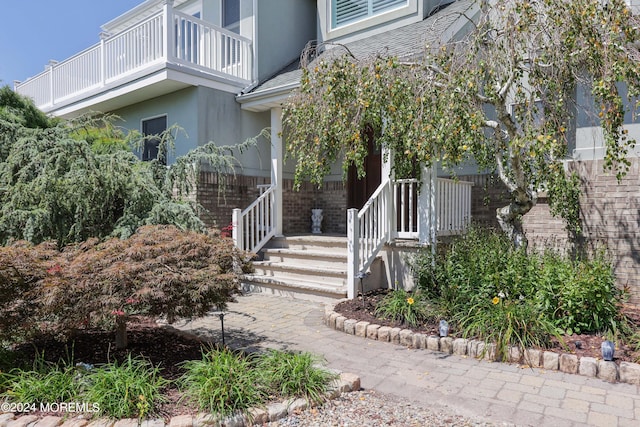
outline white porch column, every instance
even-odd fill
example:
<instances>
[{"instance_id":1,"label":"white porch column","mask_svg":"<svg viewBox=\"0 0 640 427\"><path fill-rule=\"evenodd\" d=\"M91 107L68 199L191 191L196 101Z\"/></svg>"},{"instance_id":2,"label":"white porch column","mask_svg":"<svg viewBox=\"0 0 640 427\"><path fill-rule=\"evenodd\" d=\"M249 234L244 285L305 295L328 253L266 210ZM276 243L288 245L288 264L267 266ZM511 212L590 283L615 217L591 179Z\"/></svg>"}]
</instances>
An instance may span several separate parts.
<instances>
[{"instance_id":1,"label":"white porch column","mask_svg":"<svg viewBox=\"0 0 640 427\"><path fill-rule=\"evenodd\" d=\"M174 32L173 9L173 0L163 0L163 12L164 24L163 41L164 57L166 61L171 60L175 55L174 51L175 47L174 43Z\"/></svg>"},{"instance_id":2,"label":"white porch column","mask_svg":"<svg viewBox=\"0 0 640 427\"><path fill-rule=\"evenodd\" d=\"M397 231L396 220L397 210L396 201L395 186L393 183L394 178L392 164L393 166L393 152L386 147L382 148L381 176L382 182L391 181L389 188L389 198L386 207L386 216L388 223L388 229L387 244L397 237Z\"/></svg>"},{"instance_id":3,"label":"white porch column","mask_svg":"<svg viewBox=\"0 0 640 427\"><path fill-rule=\"evenodd\" d=\"M282 107L276 107L271 109L271 185L275 187L274 215L275 219L275 236L282 236L283 232L283 157L282 124Z\"/></svg>"},{"instance_id":4,"label":"white porch column","mask_svg":"<svg viewBox=\"0 0 640 427\"><path fill-rule=\"evenodd\" d=\"M424 245L430 244L435 251L437 233L437 224L438 220L437 215L437 166L433 165L429 168L423 165L421 171L421 177L422 183L418 198L418 222L419 242Z\"/></svg>"}]
</instances>

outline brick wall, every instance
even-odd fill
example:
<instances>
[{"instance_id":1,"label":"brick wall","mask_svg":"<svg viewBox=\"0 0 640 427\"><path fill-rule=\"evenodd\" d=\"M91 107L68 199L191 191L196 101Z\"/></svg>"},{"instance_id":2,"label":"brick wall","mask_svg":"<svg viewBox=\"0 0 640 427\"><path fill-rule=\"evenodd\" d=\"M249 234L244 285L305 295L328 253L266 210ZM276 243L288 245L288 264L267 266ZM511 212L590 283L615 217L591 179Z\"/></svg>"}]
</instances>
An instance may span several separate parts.
<instances>
[{"instance_id":1,"label":"brick wall","mask_svg":"<svg viewBox=\"0 0 640 427\"><path fill-rule=\"evenodd\" d=\"M603 173L602 160L572 162L569 167L577 171L581 178L582 195L580 200L583 232L583 236L579 245L590 248L604 243L612 256L618 285L629 289L630 303L640 307L640 159L632 157L630 171L619 183L614 175ZM567 232L564 233L562 220L550 216L547 204L541 203L525 216L526 231L529 238L537 242L542 239L557 238L558 244L568 246Z\"/></svg>"},{"instance_id":2,"label":"brick wall","mask_svg":"<svg viewBox=\"0 0 640 427\"><path fill-rule=\"evenodd\" d=\"M458 176L458 180L473 182L471 206L471 217L473 222L484 226L499 227L496 217L496 210L506 205L509 199L509 195L506 188L498 178L488 174L482 175L464 175Z\"/></svg>"},{"instance_id":3,"label":"brick wall","mask_svg":"<svg viewBox=\"0 0 640 427\"><path fill-rule=\"evenodd\" d=\"M580 199L583 233L575 248L565 228L564 219L551 216L547 199L543 198L538 199L538 203L523 219L524 230L531 246L540 248L552 246L559 250L590 249L604 243L612 256L618 286L629 288L629 302L633 305L640 307L640 159L632 158L630 171L619 184L614 175L603 173L602 160L594 160L569 163L569 167L581 176L582 195ZM463 180L474 182L472 197L472 219L481 223L497 226L495 215L496 208L505 205L508 200L506 189L499 181L485 190L484 185L493 183L488 175L459 177ZM488 205L483 203L486 198Z\"/></svg>"},{"instance_id":4,"label":"brick wall","mask_svg":"<svg viewBox=\"0 0 640 427\"><path fill-rule=\"evenodd\" d=\"M344 185L341 181L324 183L322 190L308 183L303 184L299 191L293 190L293 180L285 179L283 183L283 234L294 234L309 233L311 229L311 208L323 208L322 232L346 235L346 190ZM238 175L234 178L230 178L226 185L225 191L221 192L219 183L215 174L203 171L200 175L200 184L197 190L197 200L206 209L200 216L208 226L223 227L231 223L233 208L239 208L244 209L252 203L259 195L258 185L270 184L270 178Z\"/></svg>"},{"instance_id":5,"label":"brick wall","mask_svg":"<svg viewBox=\"0 0 640 427\"><path fill-rule=\"evenodd\" d=\"M630 171L619 184L614 175L604 173L601 160L573 162L568 166L580 174L582 185L581 207L583 234L577 243L579 249L589 249L604 244L609 250L612 257L618 286L628 288L631 305L640 306L640 159L632 158ZM560 250L571 250L575 249L569 238L563 219L551 215L547 199L541 196L536 206L523 218L524 231L532 248L553 247ZM479 223L499 227L495 218L496 209L506 205L509 199L506 188L499 180L488 175L459 176L461 180L474 182L472 193L472 219Z\"/></svg>"},{"instance_id":6,"label":"brick wall","mask_svg":"<svg viewBox=\"0 0 640 427\"><path fill-rule=\"evenodd\" d=\"M640 159L631 159L631 170L619 184L615 177L602 172L602 161L571 162L570 167L578 171L582 179L582 190L581 204L584 234L579 244L585 247L592 247L600 243L606 244L612 254L618 286L629 288L631 303L640 307ZM283 199L284 214L283 225L285 234L309 233L311 228L311 208L323 208L323 233L346 234L346 189L341 181L325 183L321 190L307 183L298 191L293 191L293 180L284 180ZM269 183L269 178L238 176L229 182L224 193L218 194L219 186L213 174L202 173L197 193L199 202L208 210L201 216L208 225L228 225L231 221L231 210L236 207L245 208L259 195L257 185ZM551 216L546 199L540 198L536 206L523 219L524 229L532 247L553 246L565 250L572 248L562 219ZM459 180L472 181L474 185L472 192L472 219L478 223L498 227L495 215L496 209L505 205L509 199L506 189L498 179L489 175L458 176Z\"/></svg>"},{"instance_id":7,"label":"brick wall","mask_svg":"<svg viewBox=\"0 0 640 427\"><path fill-rule=\"evenodd\" d=\"M259 196L259 190L257 186L270 183L270 178L264 177L254 177L239 175L235 177L228 177L228 181L225 186L225 190L221 191L217 176L213 173L209 172L201 172L200 177L200 183L197 189L197 201L204 207L205 211L201 213L201 219L209 226L222 228L230 224L232 220L232 210L235 208L245 208Z\"/></svg>"}]
</instances>

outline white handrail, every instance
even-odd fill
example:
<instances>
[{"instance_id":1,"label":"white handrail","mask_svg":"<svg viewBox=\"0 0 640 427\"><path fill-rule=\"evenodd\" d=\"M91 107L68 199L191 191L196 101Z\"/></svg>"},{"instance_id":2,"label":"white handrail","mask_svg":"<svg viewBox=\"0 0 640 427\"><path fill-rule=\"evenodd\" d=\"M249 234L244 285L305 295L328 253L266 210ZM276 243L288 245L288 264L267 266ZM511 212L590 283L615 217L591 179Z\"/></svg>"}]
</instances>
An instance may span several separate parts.
<instances>
[{"instance_id":1,"label":"white handrail","mask_svg":"<svg viewBox=\"0 0 640 427\"><path fill-rule=\"evenodd\" d=\"M388 179L378 187L360 211L356 209L349 209L347 213L347 246L348 250L347 269L347 296L350 300L356 296L356 279L364 275L385 243L391 238L391 206L392 182Z\"/></svg>"},{"instance_id":2,"label":"white handrail","mask_svg":"<svg viewBox=\"0 0 640 427\"><path fill-rule=\"evenodd\" d=\"M233 229L232 233L235 246L242 250L246 250L255 253L261 249L275 234L275 186L272 186L265 191L248 207L244 210L236 209L233 210L232 225Z\"/></svg>"},{"instance_id":3,"label":"white handrail","mask_svg":"<svg viewBox=\"0 0 640 427\"><path fill-rule=\"evenodd\" d=\"M436 216L436 235L448 235L463 232L469 224L471 215L471 188L474 183L441 178L438 178L435 190L437 203L420 207L430 211L429 215L422 215L426 217L422 221L418 212L419 197L418 192L419 181L415 179L388 180L379 186L360 211L356 209L348 209L347 216L348 256L347 265L347 297L351 299L355 297L358 278L363 277L384 245L395 237L417 239L420 235L420 227L429 227L428 223ZM430 192L432 187L424 184L421 192ZM423 200L432 200L429 193Z\"/></svg>"}]
</instances>

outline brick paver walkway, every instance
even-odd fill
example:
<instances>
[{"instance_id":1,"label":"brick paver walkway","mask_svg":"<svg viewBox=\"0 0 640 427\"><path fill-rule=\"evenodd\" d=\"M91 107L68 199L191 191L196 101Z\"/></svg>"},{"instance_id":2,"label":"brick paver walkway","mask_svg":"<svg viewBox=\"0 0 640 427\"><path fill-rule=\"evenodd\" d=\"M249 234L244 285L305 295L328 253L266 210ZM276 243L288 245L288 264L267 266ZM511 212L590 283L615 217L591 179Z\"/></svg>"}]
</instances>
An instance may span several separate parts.
<instances>
[{"instance_id":1,"label":"brick paver walkway","mask_svg":"<svg viewBox=\"0 0 640 427\"><path fill-rule=\"evenodd\" d=\"M362 387L400 396L425 406L444 407L456 414L483 418L489 421L510 423L520 425L556 427L590 425L611 427L620 426L640 426L640 395L638 386L623 383L613 384L594 378L490 362L422 350L416 350L346 334L331 329L323 324L324 308L322 304L262 294L252 294L238 298L238 302L230 304L229 311L224 318L226 343L237 348L275 348L307 351L324 356L331 368L354 373L361 377ZM179 329L192 331L219 342L221 333L220 320L217 316L211 316L178 326Z\"/></svg>"}]
</instances>

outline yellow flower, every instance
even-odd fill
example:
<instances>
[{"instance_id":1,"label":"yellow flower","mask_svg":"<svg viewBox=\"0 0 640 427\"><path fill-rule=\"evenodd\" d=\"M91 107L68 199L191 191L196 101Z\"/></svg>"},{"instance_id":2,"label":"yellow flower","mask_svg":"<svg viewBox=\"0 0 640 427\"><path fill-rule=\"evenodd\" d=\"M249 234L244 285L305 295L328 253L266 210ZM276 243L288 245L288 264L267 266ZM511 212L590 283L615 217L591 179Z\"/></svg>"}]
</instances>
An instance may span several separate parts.
<instances>
[{"instance_id":1,"label":"yellow flower","mask_svg":"<svg viewBox=\"0 0 640 427\"><path fill-rule=\"evenodd\" d=\"M409 305L413 305L415 301L414 300L412 297L408 297L410 298L407 298L407 302Z\"/></svg>"},{"instance_id":2,"label":"yellow flower","mask_svg":"<svg viewBox=\"0 0 640 427\"><path fill-rule=\"evenodd\" d=\"M138 397L140 401L144 401L146 400L145 396L141 394L142 395L138 395L140 396Z\"/></svg>"},{"instance_id":3,"label":"yellow flower","mask_svg":"<svg viewBox=\"0 0 640 427\"><path fill-rule=\"evenodd\" d=\"M492 299L492 303L495 305L499 303L500 301L500 300L497 296Z\"/></svg>"}]
</instances>

